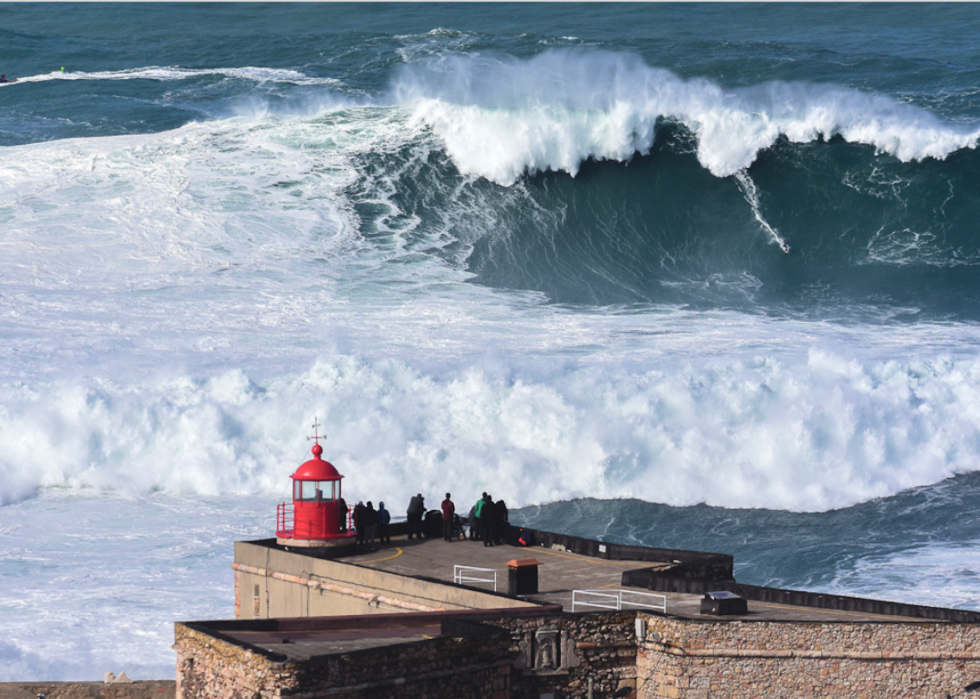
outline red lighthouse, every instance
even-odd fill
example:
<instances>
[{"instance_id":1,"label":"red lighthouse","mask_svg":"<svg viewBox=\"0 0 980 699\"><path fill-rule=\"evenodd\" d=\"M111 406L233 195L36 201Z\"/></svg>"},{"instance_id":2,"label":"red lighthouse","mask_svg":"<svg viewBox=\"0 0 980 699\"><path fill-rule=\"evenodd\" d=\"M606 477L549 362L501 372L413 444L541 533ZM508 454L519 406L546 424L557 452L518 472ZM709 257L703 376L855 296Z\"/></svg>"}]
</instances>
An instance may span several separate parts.
<instances>
[{"instance_id":1,"label":"red lighthouse","mask_svg":"<svg viewBox=\"0 0 980 699\"><path fill-rule=\"evenodd\" d=\"M341 475L332 464L320 458L323 450L318 441L317 426L315 422L314 445L312 449L313 458L302 464L291 477L293 482L292 504L282 503L277 507L277 540L280 545L303 547L324 547L352 541L355 536L346 530L346 512L342 512L341 501Z\"/></svg>"}]
</instances>

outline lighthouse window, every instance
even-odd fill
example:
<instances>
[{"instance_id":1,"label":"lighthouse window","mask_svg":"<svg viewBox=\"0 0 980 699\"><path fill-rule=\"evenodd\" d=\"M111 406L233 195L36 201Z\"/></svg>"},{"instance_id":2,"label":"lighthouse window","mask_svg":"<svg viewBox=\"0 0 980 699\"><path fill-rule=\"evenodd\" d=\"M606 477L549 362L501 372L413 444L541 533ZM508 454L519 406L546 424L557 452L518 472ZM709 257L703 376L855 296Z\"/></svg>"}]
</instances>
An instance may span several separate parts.
<instances>
[{"instance_id":1,"label":"lighthouse window","mask_svg":"<svg viewBox=\"0 0 980 699\"><path fill-rule=\"evenodd\" d=\"M331 501L335 499L334 491L336 486L334 481L295 481L294 500L310 501L314 501L318 500L318 491L321 493L319 499L323 501Z\"/></svg>"}]
</instances>

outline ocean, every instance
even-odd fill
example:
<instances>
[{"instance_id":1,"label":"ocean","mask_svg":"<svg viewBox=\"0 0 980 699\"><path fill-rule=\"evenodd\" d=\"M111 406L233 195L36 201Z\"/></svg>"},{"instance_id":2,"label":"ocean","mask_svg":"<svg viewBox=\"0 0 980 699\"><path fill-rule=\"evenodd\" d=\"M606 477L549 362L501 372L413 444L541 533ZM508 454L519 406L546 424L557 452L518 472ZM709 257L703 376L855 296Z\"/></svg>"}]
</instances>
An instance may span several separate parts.
<instances>
[{"instance_id":1,"label":"ocean","mask_svg":"<svg viewBox=\"0 0 980 699\"><path fill-rule=\"evenodd\" d=\"M315 420L328 458L344 476L345 498L384 501L397 516L419 490L435 505L448 490L463 510L485 490L509 504L513 522L611 541L731 553L741 582L980 610L980 174L980 5L970 3L542 4L91 4L3 4L0 11L0 162L0 681L101 679L107 670L141 680L174 677L173 621L233 617L232 541L273 535L276 503L289 497L289 476L309 455Z\"/></svg>"}]
</instances>

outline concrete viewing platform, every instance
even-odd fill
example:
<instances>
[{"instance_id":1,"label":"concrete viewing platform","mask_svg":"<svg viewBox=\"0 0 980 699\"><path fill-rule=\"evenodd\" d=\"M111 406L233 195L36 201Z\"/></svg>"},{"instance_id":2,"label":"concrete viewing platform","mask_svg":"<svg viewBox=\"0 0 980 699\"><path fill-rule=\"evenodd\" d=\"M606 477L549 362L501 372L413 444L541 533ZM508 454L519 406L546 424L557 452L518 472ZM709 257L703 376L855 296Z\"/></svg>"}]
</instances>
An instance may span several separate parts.
<instances>
[{"instance_id":1,"label":"concrete viewing platform","mask_svg":"<svg viewBox=\"0 0 980 699\"><path fill-rule=\"evenodd\" d=\"M508 561L523 558L534 558L540 562L538 569L539 593L520 597L542 605L561 605L566 612L573 612L573 591L578 590L624 590L622 579L624 571L648 569L668 570L672 561L655 562L639 560L609 560L582 555L567 550L560 544L555 548L539 546L519 547L503 544L487 548L479 541L457 540L448 543L441 539L410 540L402 536L392 538L392 546L344 558L345 563L406 576L434 580L453 585L455 566L488 569L494 573L469 573L475 577L496 575L497 593L506 593L508 586ZM908 621L907 617L751 601L746 615L702 615L699 610L703 594L658 592L666 598L666 613L683 618L716 621L720 619L816 621L878 621L897 620ZM642 594L650 592L637 588L628 588L638 593L628 598L638 604L625 604L625 608L643 609L642 605L659 601L643 599ZM604 611L598 607L577 606L574 611L581 612ZM493 583L467 583L488 591L493 591ZM600 603L607 602L597 597L579 596Z\"/></svg>"}]
</instances>

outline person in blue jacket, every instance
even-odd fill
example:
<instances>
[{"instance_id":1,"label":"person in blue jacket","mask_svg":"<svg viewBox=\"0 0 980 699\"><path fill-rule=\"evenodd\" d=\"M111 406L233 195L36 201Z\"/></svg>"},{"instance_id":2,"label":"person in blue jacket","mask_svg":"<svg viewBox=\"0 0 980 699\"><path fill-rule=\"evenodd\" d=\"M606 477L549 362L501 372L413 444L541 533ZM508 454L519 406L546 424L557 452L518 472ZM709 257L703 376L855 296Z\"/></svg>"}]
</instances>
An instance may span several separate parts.
<instances>
[{"instance_id":1,"label":"person in blue jacket","mask_svg":"<svg viewBox=\"0 0 980 699\"><path fill-rule=\"evenodd\" d=\"M378 524L377 532L379 544L386 546L390 546L390 536L389 532L390 518L390 512L386 509L383 500L379 505L377 512Z\"/></svg>"}]
</instances>

